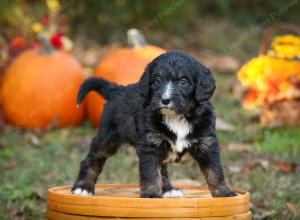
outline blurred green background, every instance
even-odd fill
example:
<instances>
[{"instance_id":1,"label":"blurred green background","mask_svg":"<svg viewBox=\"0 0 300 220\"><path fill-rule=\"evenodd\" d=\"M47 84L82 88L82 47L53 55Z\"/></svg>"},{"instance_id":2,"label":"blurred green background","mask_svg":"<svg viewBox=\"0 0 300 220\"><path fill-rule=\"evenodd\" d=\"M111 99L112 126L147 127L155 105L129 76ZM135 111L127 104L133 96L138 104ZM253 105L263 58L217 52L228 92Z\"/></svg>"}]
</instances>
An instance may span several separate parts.
<instances>
[{"instance_id":1,"label":"blurred green background","mask_svg":"<svg viewBox=\"0 0 300 220\"><path fill-rule=\"evenodd\" d=\"M58 26L67 26L66 33L73 42L73 54L80 60L88 75L107 51L120 46L126 46L126 31L130 28L135 27L142 30L149 42L169 50L176 49L183 50L191 54L213 70L217 83L217 89L213 100L218 117L235 127L234 131L229 130L217 131L222 145L222 155L226 176L230 185L250 192L252 201L251 206L255 219L300 219L299 211L300 185L299 159L300 155L300 128L285 129L281 128L265 129L260 127L257 113L244 110L241 105L243 91L235 73L244 62L257 55L261 41L263 29L277 23L286 22L299 25L300 2L296 0L286 1L272 1L254 0L250 1L226 0L221 1L165 0L160 1L152 0L106 0L102 1L94 0L81 1L67 0L60 2L61 8L57 14L62 22ZM87 152L89 142L96 131L87 120L82 127L44 130L24 130L5 125L1 127L0 142L0 219L43 219L45 215L47 194L47 188L59 185L72 184L76 177L79 164ZM45 1L23 0L0 1L0 63L4 69L8 59L4 53L10 38L23 37L29 42L34 42L33 25L50 12ZM137 160L132 148L122 148L118 154L109 160L98 182L113 183L138 182ZM188 159L171 167L172 179L190 179L205 184L196 164ZM231 59L225 72L223 65L219 65L224 57Z\"/></svg>"},{"instance_id":2,"label":"blurred green background","mask_svg":"<svg viewBox=\"0 0 300 220\"><path fill-rule=\"evenodd\" d=\"M71 25L71 29L72 35L84 34L97 39L103 42L108 42L112 40L120 40L120 36L129 28L133 26L142 29L147 24L149 24L158 18L159 22L151 28L153 31L162 30L166 30L173 33L182 34L195 26L201 25L201 21L207 17L213 16L227 19L237 25L244 26L262 23L270 16L271 17L268 25L273 24L279 21L299 22L299 13L300 7L297 0L285 1L267 1L257 0L249 1L227 0L222 1L214 0L211 1L167 0L158 1L154 0L146 0L142 1L136 0L106 0L102 1L92 0L83 1L65 0L60 2L63 7L58 14L67 18ZM33 21L48 13L48 9L44 1L33 1L12 0L10 1L1 1L0 14L0 22L2 34L12 37L16 34L23 34L27 32ZM166 15L162 15L168 10L171 11ZM278 12L281 8L282 12Z\"/></svg>"}]
</instances>

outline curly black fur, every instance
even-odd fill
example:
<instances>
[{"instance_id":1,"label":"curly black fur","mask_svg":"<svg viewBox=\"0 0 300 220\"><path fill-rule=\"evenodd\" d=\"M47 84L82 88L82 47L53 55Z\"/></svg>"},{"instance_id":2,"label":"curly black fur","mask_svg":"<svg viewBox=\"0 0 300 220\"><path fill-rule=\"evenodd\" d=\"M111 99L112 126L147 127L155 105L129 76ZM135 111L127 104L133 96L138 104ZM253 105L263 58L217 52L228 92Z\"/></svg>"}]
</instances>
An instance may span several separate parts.
<instances>
[{"instance_id":1,"label":"curly black fur","mask_svg":"<svg viewBox=\"0 0 300 220\"><path fill-rule=\"evenodd\" d=\"M128 143L135 147L139 160L141 197L162 197L163 193L174 189L168 178L166 162L171 154L175 154L175 161L178 162L183 154L188 153L196 160L205 176L212 195L216 197L236 195L226 185L220 160L219 146L215 131L215 117L212 105L209 101L215 89L215 82L210 71L189 55L178 51L164 53L152 61L147 67L138 83L126 86L121 86L101 78L89 78L83 84L78 95L78 103L80 103L89 91L93 90L98 92L108 100L104 108L97 135L92 141L90 151L87 156L81 163L81 167L78 178L74 185L72 190L81 189L93 193L96 180L107 158L115 153L121 144Z\"/></svg>"}]
</instances>

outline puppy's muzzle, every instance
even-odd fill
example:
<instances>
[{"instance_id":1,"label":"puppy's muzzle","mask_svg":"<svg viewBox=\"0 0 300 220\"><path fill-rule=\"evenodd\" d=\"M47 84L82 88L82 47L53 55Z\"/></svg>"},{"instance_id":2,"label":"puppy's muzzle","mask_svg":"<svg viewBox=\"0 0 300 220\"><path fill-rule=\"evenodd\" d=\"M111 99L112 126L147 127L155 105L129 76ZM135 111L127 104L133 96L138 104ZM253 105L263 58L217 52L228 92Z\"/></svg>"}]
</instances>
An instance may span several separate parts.
<instances>
[{"instance_id":1,"label":"puppy's muzzle","mask_svg":"<svg viewBox=\"0 0 300 220\"><path fill-rule=\"evenodd\" d=\"M175 112L172 100L170 98L166 99L167 98L161 98L160 103L160 112L165 115L176 114L176 112Z\"/></svg>"}]
</instances>

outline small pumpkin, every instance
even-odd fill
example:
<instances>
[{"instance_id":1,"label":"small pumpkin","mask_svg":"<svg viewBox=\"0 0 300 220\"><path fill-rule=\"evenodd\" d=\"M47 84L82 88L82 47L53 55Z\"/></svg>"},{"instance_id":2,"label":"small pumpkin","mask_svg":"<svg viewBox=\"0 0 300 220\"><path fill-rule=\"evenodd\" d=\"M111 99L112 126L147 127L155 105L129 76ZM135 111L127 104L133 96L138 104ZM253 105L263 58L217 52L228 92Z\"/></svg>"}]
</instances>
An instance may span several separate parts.
<instances>
[{"instance_id":1,"label":"small pumpkin","mask_svg":"<svg viewBox=\"0 0 300 220\"><path fill-rule=\"evenodd\" d=\"M156 46L150 45L146 42L144 37L138 30L134 29L130 29L127 34L128 36L128 42L131 47L127 48L123 48L115 50L106 55L100 62L96 68L93 76L100 76L111 81L115 82L119 84L126 85L137 82L140 78L147 64L151 62L155 58L165 52L167 52L161 48ZM103 110L103 107L106 101L101 97L97 94L93 92L87 96L86 101L87 113L89 118L95 127L97 127L99 122L100 117Z\"/></svg>"},{"instance_id":2,"label":"small pumpkin","mask_svg":"<svg viewBox=\"0 0 300 220\"><path fill-rule=\"evenodd\" d=\"M27 128L43 128L55 122L60 126L78 125L82 122L84 114L84 108L76 109L76 98L77 92L84 78L83 69L79 63L73 56L66 52L53 49L47 38L41 37L42 44L41 48L29 49L24 51L14 59L8 68L4 78L0 93L2 102L3 112L8 122L14 125Z\"/></svg>"}]
</instances>

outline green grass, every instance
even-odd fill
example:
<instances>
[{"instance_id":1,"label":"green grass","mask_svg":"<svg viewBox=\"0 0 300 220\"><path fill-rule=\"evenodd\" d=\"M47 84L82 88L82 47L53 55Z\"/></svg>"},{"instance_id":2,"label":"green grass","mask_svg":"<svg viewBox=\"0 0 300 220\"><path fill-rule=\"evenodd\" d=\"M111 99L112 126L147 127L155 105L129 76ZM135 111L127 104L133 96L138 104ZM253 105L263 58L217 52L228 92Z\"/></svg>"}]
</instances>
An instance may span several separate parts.
<instances>
[{"instance_id":1,"label":"green grass","mask_svg":"<svg viewBox=\"0 0 300 220\"><path fill-rule=\"evenodd\" d=\"M290 156L288 157L295 162L299 162L300 148L300 130L299 128L297 129L285 129L267 130L263 131L263 137L264 139L262 143L257 143L258 147L262 149L263 150L272 152L280 155L283 151Z\"/></svg>"},{"instance_id":2,"label":"green grass","mask_svg":"<svg viewBox=\"0 0 300 220\"><path fill-rule=\"evenodd\" d=\"M55 130L41 135L41 146L33 146L26 137L33 132L23 132L4 136L3 141L6 147L0 151L0 168L16 162L15 166L1 170L0 191L1 204L0 209L0 219L18 219L24 216L28 219L39 219L44 217L47 194L47 189L54 186L72 184L76 177L79 165L79 161L83 159L88 150L86 143L93 136L94 130L88 125L82 128ZM288 161L292 158L298 159L300 154L298 150L293 151L293 142L288 134L299 134L298 130L287 131L277 130L263 132L263 138L258 146L258 142L253 143L253 151L246 153L237 151L229 152L223 152L223 160L226 176L231 186L236 188L251 191L253 207L263 207L262 213L257 208L253 210L256 216L267 214L274 219L281 219L291 215L286 208L287 202L299 205L300 173L284 174L273 167L263 168L258 166L251 170L247 170L246 158L250 156L254 161L259 158L278 159ZM122 147L118 153L108 161L98 182L111 183L138 182L138 169L136 156L131 148ZM172 179L190 178L205 183L196 164L190 160L170 167ZM221 143L229 142L232 136L223 132L219 135ZM231 171L230 166L239 166L241 171L236 173ZM237 135L232 139L243 141L243 135ZM272 143L276 143L277 148L272 148Z\"/></svg>"}]
</instances>

